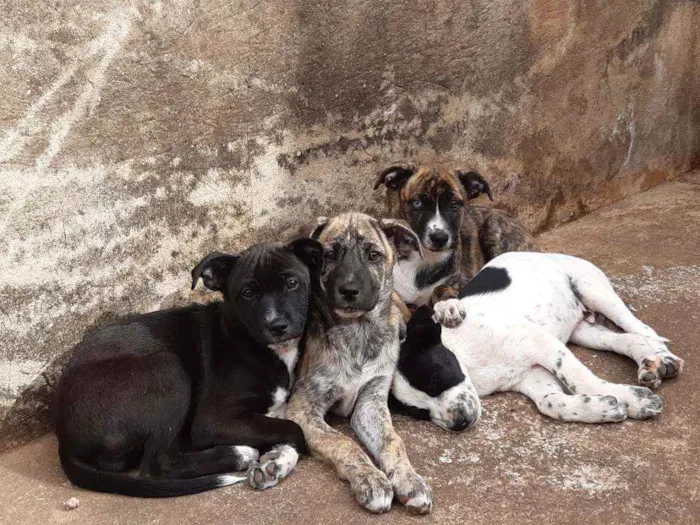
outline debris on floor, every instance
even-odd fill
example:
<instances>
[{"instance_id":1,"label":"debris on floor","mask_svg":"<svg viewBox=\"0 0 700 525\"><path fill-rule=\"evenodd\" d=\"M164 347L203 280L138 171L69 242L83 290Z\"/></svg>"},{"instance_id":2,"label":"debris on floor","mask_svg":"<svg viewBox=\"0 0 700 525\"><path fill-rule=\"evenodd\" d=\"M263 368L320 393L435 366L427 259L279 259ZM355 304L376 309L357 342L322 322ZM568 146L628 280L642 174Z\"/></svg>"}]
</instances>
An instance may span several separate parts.
<instances>
[{"instance_id":1,"label":"debris on floor","mask_svg":"<svg viewBox=\"0 0 700 525\"><path fill-rule=\"evenodd\" d=\"M78 508L80 504L79 500L75 497L71 497L71 498L63 502L63 506L64 510L73 510Z\"/></svg>"}]
</instances>

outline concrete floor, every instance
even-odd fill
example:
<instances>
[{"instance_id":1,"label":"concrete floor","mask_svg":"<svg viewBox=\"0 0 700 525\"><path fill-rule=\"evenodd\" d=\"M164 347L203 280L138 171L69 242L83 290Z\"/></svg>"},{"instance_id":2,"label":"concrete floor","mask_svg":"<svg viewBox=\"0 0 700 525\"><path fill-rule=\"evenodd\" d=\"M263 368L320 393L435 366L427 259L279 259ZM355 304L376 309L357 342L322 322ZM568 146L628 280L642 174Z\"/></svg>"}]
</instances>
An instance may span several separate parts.
<instances>
[{"instance_id":1,"label":"concrete floor","mask_svg":"<svg viewBox=\"0 0 700 525\"><path fill-rule=\"evenodd\" d=\"M686 360L686 375L663 384L659 391L667 406L659 420L594 426L558 423L541 416L525 398L516 394L496 395L485 400L483 420L463 434L449 434L429 424L396 417L397 431L404 437L415 466L432 484L435 495L435 511L428 517L410 517L397 503L389 515L371 516L357 506L348 489L328 467L313 459L303 459L295 473L278 487L259 493L240 485L193 496L167 500L141 500L86 492L70 486L58 465L55 438L46 437L0 457L0 522L9 524L66 523L156 524L291 523L344 524L352 522L394 523L527 523L538 524L599 523L700 524L700 390L695 387L700 341L700 174L695 174L640 194L541 236L545 248L584 256L598 264L611 276L623 296L637 308L640 317L673 341L673 350ZM621 356L576 349L581 359L605 379L621 382L635 381L635 365ZM72 496L80 499L79 509L64 511L61 504Z\"/></svg>"}]
</instances>

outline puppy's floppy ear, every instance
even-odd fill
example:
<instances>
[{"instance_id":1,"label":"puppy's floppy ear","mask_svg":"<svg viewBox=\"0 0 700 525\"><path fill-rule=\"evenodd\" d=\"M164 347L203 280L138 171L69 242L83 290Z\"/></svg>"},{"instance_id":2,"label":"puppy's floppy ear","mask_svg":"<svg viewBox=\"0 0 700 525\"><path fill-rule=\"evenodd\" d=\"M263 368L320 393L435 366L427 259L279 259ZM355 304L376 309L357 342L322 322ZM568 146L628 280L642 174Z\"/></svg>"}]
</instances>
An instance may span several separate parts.
<instances>
[{"instance_id":1,"label":"puppy's floppy ear","mask_svg":"<svg viewBox=\"0 0 700 525\"><path fill-rule=\"evenodd\" d=\"M379 222L380 227L389 238L390 241L396 246L402 243L406 243L415 249L420 254L421 258L424 258L423 249L418 235L414 232L406 221L399 219L381 219Z\"/></svg>"},{"instance_id":2,"label":"puppy's floppy ear","mask_svg":"<svg viewBox=\"0 0 700 525\"><path fill-rule=\"evenodd\" d=\"M488 183L479 173L458 171L457 174L467 193L467 195L470 200L475 198L482 194L486 194L492 202L493 200L490 188Z\"/></svg>"},{"instance_id":3,"label":"puppy's floppy ear","mask_svg":"<svg viewBox=\"0 0 700 525\"><path fill-rule=\"evenodd\" d=\"M306 238L300 238L302 239L297 239L286 245L287 249L291 251L306 265L311 268L316 268L320 267L322 261L323 247L317 240Z\"/></svg>"},{"instance_id":4,"label":"puppy's floppy ear","mask_svg":"<svg viewBox=\"0 0 700 525\"><path fill-rule=\"evenodd\" d=\"M302 238L306 238L317 239L328 222L328 218L321 216L309 222L289 229L284 237L287 240L294 240Z\"/></svg>"},{"instance_id":5,"label":"puppy's floppy ear","mask_svg":"<svg viewBox=\"0 0 700 525\"><path fill-rule=\"evenodd\" d=\"M198 263L191 273L192 277L192 289L194 290L199 279L201 277L206 288L215 291L220 291L223 287L239 256L217 252L208 255Z\"/></svg>"},{"instance_id":6,"label":"puppy's floppy ear","mask_svg":"<svg viewBox=\"0 0 700 525\"><path fill-rule=\"evenodd\" d=\"M289 228L282 232L281 237L281 242L285 243L294 240L302 238L312 238L317 239L323 229L328 221L327 217L320 216L313 220L303 224L298 224Z\"/></svg>"},{"instance_id":7,"label":"puppy's floppy ear","mask_svg":"<svg viewBox=\"0 0 700 525\"><path fill-rule=\"evenodd\" d=\"M383 184L390 190L398 190L402 188L415 171L415 166L411 164L398 163L400 164L395 164L381 171L378 175L374 185L375 190Z\"/></svg>"},{"instance_id":8,"label":"puppy's floppy ear","mask_svg":"<svg viewBox=\"0 0 700 525\"><path fill-rule=\"evenodd\" d=\"M308 234L309 239L317 240L328 222L328 218L323 216L319 216L312 224L312 228Z\"/></svg>"}]
</instances>

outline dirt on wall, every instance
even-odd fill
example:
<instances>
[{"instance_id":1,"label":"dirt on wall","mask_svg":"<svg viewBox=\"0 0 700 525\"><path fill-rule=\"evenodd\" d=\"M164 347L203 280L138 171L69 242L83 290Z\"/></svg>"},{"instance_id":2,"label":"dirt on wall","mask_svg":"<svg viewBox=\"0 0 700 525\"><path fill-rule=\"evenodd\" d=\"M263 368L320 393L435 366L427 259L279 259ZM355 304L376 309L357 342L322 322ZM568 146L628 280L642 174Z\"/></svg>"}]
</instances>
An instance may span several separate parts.
<instances>
[{"instance_id":1,"label":"dirt on wall","mask_svg":"<svg viewBox=\"0 0 700 525\"><path fill-rule=\"evenodd\" d=\"M348 2L193 0L123 2L119 0L14 0L0 8L0 449L16 445L48 430L48 395L67 352L89 328L129 312L140 312L205 298L188 290L189 269L209 250L237 250L255 241L274 239L279 229L297 221L353 208L379 215L384 213L383 194L370 189L375 173L390 162L440 157L482 173L491 183L498 206L507 209L537 231L571 220L597 207L650 187L700 164L700 37L700 3L680 0L600 1L509 0Z\"/></svg>"}]
</instances>

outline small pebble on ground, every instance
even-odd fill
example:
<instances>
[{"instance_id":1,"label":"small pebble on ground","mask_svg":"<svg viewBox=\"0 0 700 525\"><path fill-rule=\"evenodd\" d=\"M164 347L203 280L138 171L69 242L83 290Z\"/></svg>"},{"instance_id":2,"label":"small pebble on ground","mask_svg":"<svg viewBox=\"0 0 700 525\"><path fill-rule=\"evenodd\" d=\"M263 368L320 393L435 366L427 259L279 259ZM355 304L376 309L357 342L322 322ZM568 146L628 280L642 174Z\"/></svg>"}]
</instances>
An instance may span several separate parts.
<instances>
[{"instance_id":1,"label":"small pebble on ground","mask_svg":"<svg viewBox=\"0 0 700 525\"><path fill-rule=\"evenodd\" d=\"M79 507L80 503L78 499L75 497L71 497L71 498L65 501L64 500L63 506L64 510L73 510Z\"/></svg>"}]
</instances>

